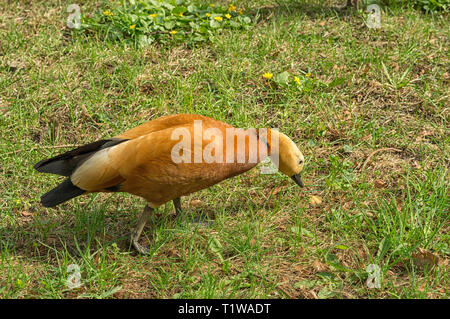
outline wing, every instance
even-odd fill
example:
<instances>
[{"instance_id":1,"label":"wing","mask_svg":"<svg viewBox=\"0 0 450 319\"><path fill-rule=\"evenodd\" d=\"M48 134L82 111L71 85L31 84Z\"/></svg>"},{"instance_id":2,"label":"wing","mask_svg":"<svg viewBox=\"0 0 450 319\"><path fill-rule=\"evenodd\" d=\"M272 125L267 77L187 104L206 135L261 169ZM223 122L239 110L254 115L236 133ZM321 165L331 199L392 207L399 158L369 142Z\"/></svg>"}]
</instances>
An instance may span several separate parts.
<instances>
[{"instance_id":1,"label":"wing","mask_svg":"<svg viewBox=\"0 0 450 319\"><path fill-rule=\"evenodd\" d=\"M190 126L195 120L199 120L207 122L216 122L221 125L229 125L207 117L195 114L177 114L173 115L164 116L154 120L152 120L118 135L114 138L125 139L133 139L154 132L167 129L169 128L178 127L182 125L186 125Z\"/></svg>"}]
</instances>

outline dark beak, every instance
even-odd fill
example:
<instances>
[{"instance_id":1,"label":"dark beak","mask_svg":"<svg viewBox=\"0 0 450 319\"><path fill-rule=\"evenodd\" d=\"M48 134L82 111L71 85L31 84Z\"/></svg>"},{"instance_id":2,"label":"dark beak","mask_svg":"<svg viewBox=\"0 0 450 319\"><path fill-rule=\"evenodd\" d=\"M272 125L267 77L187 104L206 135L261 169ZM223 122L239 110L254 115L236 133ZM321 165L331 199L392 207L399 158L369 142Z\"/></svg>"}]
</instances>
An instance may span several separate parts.
<instances>
[{"instance_id":1,"label":"dark beak","mask_svg":"<svg viewBox=\"0 0 450 319\"><path fill-rule=\"evenodd\" d=\"M298 175L294 175L291 177L295 182L296 184L303 188L304 186L303 182L302 182L300 174L296 174Z\"/></svg>"}]
</instances>

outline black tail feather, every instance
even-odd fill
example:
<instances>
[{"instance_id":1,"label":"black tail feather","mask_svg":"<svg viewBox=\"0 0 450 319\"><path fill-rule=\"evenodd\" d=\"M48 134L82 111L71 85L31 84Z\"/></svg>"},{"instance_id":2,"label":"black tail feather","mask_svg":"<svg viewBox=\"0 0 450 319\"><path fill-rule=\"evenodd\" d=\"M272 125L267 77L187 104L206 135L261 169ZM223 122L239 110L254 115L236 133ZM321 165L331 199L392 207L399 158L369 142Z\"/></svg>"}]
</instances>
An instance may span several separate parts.
<instances>
[{"instance_id":1,"label":"black tail feather","mask_svg":"<svg viewBox=\"0 0 450 319\"><path fill-rule=\"evenodd\" d=\"M121 143L127 141L126 139L111 138L113 139L101 140L87 144L52 158L43 160L34 165L34 167L37 171L45 173L51 173L66 176L70 176L76 168L96 152L98 151ZM55 188L45 194L41 198L42 204L46 207L53 207L85 193L85 191L74 185L69 178Z\"/></svg>"},{"instance_id":2,"label":"black tail feather","mask_svg":"<svg viewBox=\"0 0 450 319\"><path fill-rule=\"evenodd\" d=\"M60 184L55 188L45 194L41 197L41 201L44 207L53 207L55 206L85 193L85 190L83 190L74 185L69 178L67 180Z\"/></svg>"}]
</instances>

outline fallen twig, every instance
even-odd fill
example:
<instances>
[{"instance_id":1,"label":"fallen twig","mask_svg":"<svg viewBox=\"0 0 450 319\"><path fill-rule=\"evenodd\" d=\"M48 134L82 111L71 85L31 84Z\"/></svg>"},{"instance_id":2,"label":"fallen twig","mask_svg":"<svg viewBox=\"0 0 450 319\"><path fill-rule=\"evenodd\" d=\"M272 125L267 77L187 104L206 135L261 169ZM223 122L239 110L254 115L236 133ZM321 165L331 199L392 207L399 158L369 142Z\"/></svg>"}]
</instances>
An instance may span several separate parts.
<instances>
[{"instance_id":1,"label":"fallen twig","mask_svg":"<svg viewBox=\"0 0 450 319\"><path fill-rule=\"evenodd\" d=\"M68 144L64 145L58 145L44 146L34 147L26 151L34 151L40 149L50 149L63 148L72 147L76 147L79 145L73 144ZM8 155L17 153L22 151L24 150L16 150L11 152L0 154L3 155Z\"/></svg>"},{"instance_id":2,"label":"fallen twig","mask_svg":"<svg viewBox=\"0 0 450 319\"><path fill-rule=\"evenodd\" d=\"M377 150L376 150L371 153L364 162L361 167L360 170L363 171L365 167L371 159L375 154L384 151L391 151L402 152L402 150L394 148L382 148Z\"/></svg>"}]
</instances>

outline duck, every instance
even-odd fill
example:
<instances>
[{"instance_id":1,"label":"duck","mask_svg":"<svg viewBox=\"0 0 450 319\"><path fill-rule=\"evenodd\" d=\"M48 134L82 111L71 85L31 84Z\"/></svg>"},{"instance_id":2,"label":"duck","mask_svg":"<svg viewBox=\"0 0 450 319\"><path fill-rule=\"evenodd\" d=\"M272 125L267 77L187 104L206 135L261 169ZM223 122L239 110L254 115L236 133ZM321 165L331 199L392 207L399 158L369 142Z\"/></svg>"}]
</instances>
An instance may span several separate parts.
<instances>
[{"instance_id":1,"label":"duck","mask_svg":"<svg viewBox=\"0 0 450 319\"><path fill-rule=\"evenodd\" d=\"M44 207L54 207L78 196L100 192L126 192L143 198L147 204L137 221L137 225L131 233L130 243L142 255L150 252L139 243L140 236L147 221L157 208L172 201L177 215L182 214L181 197L212 186L232 177L243 173L253 168L268 157L276 164L278 171L289 177L300 187L304 187L301 177L305 159L298 147L288 136L275 129L268 128L256 129L242 129L212 118L195 114L175 114L157 118L112 137L92 142L51 158L42 160L34 165L34 169L41 173L49 173L67 177L64 181L41 197L41 202Z\"/></svg>"}]
</instances>

